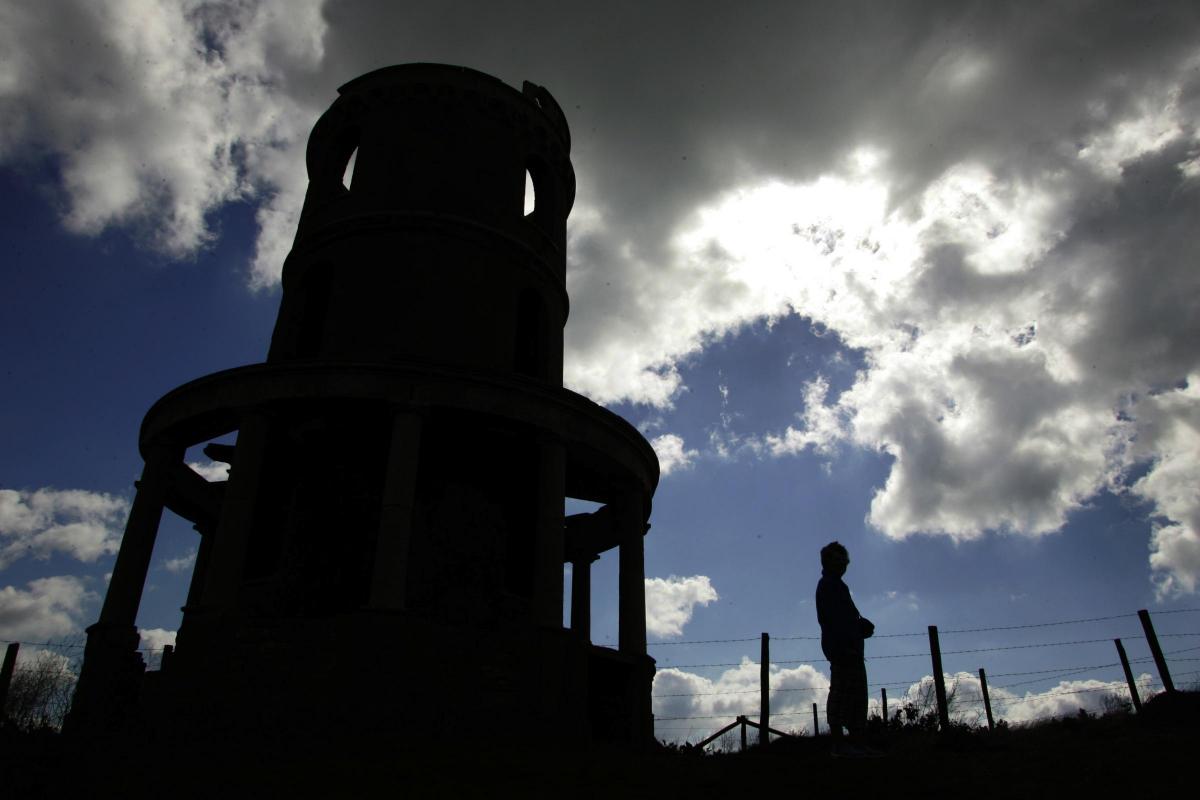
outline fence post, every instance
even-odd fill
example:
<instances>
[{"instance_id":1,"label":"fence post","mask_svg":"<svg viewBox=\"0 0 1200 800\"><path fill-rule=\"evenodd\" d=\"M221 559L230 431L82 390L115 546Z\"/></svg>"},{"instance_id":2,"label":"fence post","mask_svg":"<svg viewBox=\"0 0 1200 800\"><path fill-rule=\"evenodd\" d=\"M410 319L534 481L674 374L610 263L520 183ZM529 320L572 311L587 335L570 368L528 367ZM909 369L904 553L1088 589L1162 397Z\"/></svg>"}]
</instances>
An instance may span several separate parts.
<instances>
[{"instance_id":1,"label":"fence post","mask_svg":"<svg viewBox=\"0 0 1200 800\"><path fill-rule=\"evenodd\" d=\"M881 687L881 713L884 729L886 731L888 720L888 712L886 687Z\"/></svg>"},{"instance_id":2,"label":"fence post","mask_svg":"<svg viewBox=\"0 0 1200 800\"><path fill-rule=\"evenodd\" d=\"M986 676L984 668L979 668L979 675L989 732L994 730L994 722L993 715L987 683Z\"/></svg>"},{"instance_id":3,"label":"fence post","mask_svg":"<svg viewBox=\"0 0 1200 800\"><path fill-rule=\"evenodd\" d=\"M745 716L739 716L738 719L740 723L740 738L741 752L745 752L747 749L747 721Z\"/></svg>"},{"instance_id":4,"label":"fence post","mask_svg":"<svg viewBox=\"0 0 1200 800\"><path fill-rule=\"evenodd\" d=\"M770 713L769 680L769 634L764 631L761 635L760 693L760 719L759 742L761 747L765 748L769 745L770 735L769 731Z\"/></svg>"},{"instance_id":5,"label":"fence post","mask_svg":"<svg viewBox=\"0 0 1200 800\"><path fill-rule=\"evenodd\" d=\"M1166 692L1170 694L1176 692L1170 675L1167 664L1160 647L1148 610L1143 609L1138 611L1138 614L1162 682Z\"/></svg>"},{"instance_id":6,"label":"fence post","mask_svg":"<svg viewBox=\"0 0 1200 800\"><path fill-rule=\"evenodd\" d=\"M1142 709L1141 703L1138 691L1124 647L1120 638L1114 639L1118 654L1127 682L1131 699L1135 712L1140 713Z\"/></svg>"},{"instance_id":7,"label":"fence post","mask_svg":"<svg viewBox=\"0 0 1200 800\"><path fill-rule=\"evenodd\" d=\"M5 718L4 711L11 682L14 673L16 660L20 644L19 642L12 642L8 644L0 673L0 722Z\"/></svg>"},{"instance_id":8,"label":"fence post","mask_svg":"<svg viewBox=\"0 0 1200 800\"><path fill-rule=\"evenodd\" d=\"M818 704L814 702L812 707L813 711L814 729L814 737L819 736L819 727L818 708Z\"/></svg>"},{"instance_id":9,"label":"fence post","mask_svg":"<svg viewBox=\"0 0 1200 800\"><path fill-rule=\"evenodd\" d=\"M928 631L935 685L936 697L940 727L942 731L949 731L948 708L937 626L929 625Z\"/></svg>"}]
</instances>

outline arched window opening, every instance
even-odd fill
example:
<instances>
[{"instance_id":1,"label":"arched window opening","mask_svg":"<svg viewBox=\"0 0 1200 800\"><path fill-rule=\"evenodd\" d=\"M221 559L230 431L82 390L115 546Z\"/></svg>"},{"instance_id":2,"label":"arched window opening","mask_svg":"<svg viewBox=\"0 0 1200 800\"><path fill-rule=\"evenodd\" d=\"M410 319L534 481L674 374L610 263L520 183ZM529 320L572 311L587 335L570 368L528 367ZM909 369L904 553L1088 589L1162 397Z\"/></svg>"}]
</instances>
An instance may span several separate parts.
<instances>
[{"instance_id":1,"label":"arched window opening","mask_svg":"<svg viewBox=\"0 0 1200 800\"><path fill-rule=\"evenodd\" d=\"M341 179L342 185L348 192L352 185L355 165L356 161L358 148L356 146L350 154L342 174Z\"/></svg>"},{"instance_id":2,"label":"arched window opening","mask_svg":"<svg viewBox=\"0 0 1200 800\"><path fill-rule=\"evenodd\" d=\"M527 217L533 214L536 208L536 196L535 185L532 176L528 169L525 172L524 203L524 209L523 213Z\"/></svg>"},{"instance_id":3,"label":"arched window opening","mask_svg":"<svg viewBox=\"0 0 1200 800\"><path fill-rule=\"evenodd\" d=\"M553 230L554 225L553 220L557 206L556 185L553 172L541 157L531 154L526 161L526 219L545 232ZM536 193L536 202L533 198Z\"/></svg>"}]
</instances>

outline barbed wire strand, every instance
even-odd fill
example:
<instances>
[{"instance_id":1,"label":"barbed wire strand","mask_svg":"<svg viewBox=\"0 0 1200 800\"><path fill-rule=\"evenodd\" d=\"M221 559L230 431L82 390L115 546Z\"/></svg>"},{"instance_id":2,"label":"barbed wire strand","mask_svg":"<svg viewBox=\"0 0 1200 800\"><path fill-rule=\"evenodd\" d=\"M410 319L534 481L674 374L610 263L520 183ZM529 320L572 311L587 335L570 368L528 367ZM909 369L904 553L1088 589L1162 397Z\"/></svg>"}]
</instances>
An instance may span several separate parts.
<instances>
[{"instance_id":1,"label":"barbed wire strand","mask_svg":"<svg viewBox=\"0 0 1200 800\"><path fill-rule=\"evenodd\" d=\"M1037 628L1076 624L1080 624L1136 617L1137 612L1113 615L1004 626L992 626L986 627L938 630L940 635L970 633ZM649 642L647 646L663 646L744 642L759 641L761 636L752 637L704 640L682 640ZM820 636L797 634L770 637L773 641L788 640L819 640ZM907 633L887 634L878 635L872 638L901 638L927 636L927 631ZM1200 612L1200 608L1187 608L1152 612L1159 615ZM1159 636L1176 635L1198 635L1196 634L1159 634Z\"/></svg>"}]
</instances>

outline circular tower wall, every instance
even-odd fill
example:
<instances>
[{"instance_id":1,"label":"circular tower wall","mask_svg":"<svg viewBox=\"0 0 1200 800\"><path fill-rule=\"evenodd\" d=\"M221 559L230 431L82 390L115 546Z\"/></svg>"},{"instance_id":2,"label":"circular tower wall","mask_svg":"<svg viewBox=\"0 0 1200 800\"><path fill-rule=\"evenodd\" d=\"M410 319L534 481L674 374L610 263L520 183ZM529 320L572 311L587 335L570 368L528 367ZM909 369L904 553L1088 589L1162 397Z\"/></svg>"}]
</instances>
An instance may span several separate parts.
<instances>
[{"instance_id":1,"label":"circular tower wall","mask_svg":"<svg viewBox=\"0 0 1200 800\"><path fill-rule=\"evenodd\" d=\"M574 174L569 160L570 138L561 110L546 90L527 82L520 93L497 79L467 68L414 63L377 70L340 87L339 97L314 126L307 153L309 184L294 246L283 269L284 294L268 361L305 360L375 362L417 360L502 373L517 373L561 386L562 334L568 311L565 278L566 221L574 199ZM527 172L534 185L536 206L527 216L524 201Z\"/></svg>"}]
</instances>

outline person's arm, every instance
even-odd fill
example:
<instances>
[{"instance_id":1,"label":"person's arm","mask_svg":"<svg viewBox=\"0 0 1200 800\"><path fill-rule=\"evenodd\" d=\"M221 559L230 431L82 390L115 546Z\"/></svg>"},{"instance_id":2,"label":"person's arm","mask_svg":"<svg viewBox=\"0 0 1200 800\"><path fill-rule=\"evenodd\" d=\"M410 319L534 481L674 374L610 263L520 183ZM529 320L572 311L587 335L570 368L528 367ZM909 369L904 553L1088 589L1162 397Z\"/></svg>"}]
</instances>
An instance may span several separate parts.
<instances>
[{"instance_id":1,"label":"person's arm","mask_svg":"<svg viewBox=\"0 0 1200 800\"><path fill-rule=\"evenodd\" d=\"M846 592L846 598L853 615L858 634L863 639L869 638L873 635L875 627L873 623L868 619L862 616L855 605L847 587Z\"/></svg>"}]
</instances>

